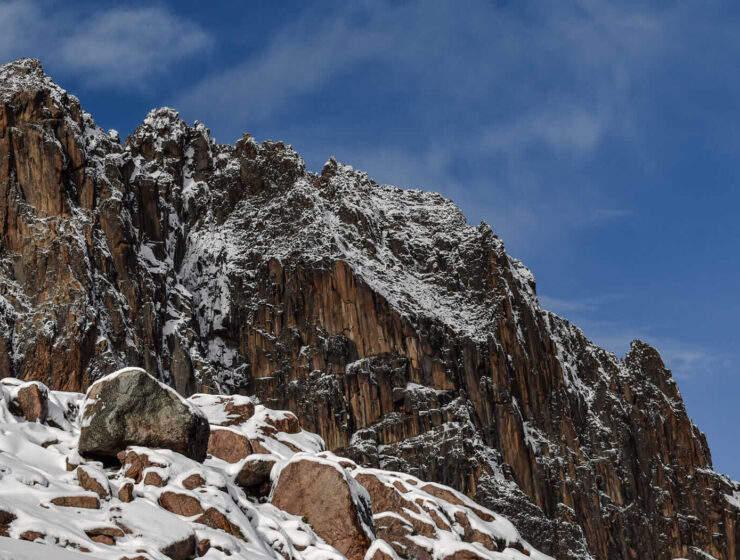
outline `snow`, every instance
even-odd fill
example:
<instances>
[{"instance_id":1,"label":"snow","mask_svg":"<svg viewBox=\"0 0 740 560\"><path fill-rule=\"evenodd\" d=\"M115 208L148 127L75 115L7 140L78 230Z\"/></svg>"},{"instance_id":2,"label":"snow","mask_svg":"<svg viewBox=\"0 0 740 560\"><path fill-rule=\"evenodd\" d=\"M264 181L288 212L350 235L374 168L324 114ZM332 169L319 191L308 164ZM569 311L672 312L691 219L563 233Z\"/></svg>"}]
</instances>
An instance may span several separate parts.
<instances>
[{"instance_id":1,"label":"snow","mask_svg":"<svg viewBox=\"0 0 740 560\"><path fill-rule=\"evenodd\" d=\"M90 556L87 554L75 552L58 547L18 540L5 537L0 537L0 560L90 560Z\"/></svg>"},{"instance_id":2,"label":"snow","mask_svg":"<svg viewBox=\"0 0 740 560\"><path fill-rule=\"evenodd\" d=\"M432 524L427 508L436 508L442 518L454 519L456 513L463 512L474 528L510 542L520 542L536 560L547 559L531 548L507 520L479 506L465 496L439 485L429 485L451 493L456 505L425 492L426 483L409 475L359 467L326 451L321 437L302 430L297 433L275 432L274 424L291 416L290 412L270 410L249 397L196 394L187 401L214 425L235 422L239 417L226 411L226 405L254 405L253 416L224 428L261 441L270 454L254 454L233 465L211 456L202 464L170 450L130 446L131 452L147 455L150 462L161 466L150 466L145 472L156 471L166 483L162 488L141 483L134 485L134 500L127 504L116 498L123 483L130 482L120 470L94 461L84 462L75 449L80 431L78 410L84 398L83 394L49 391L49 397L64 417L64 429L26 421L8 412L11 395L30 384L7 378L0 383L0 502L2 509L16 516L9 529L11 539L0 539L0 558L19 560L42 557L57 560L77 560L81 558L112 560L144 550L153 560L166 560L162 548L193 535L198 539L210 539L212 547L205 557L214 560L236 557L279 560L285 554L297 560L340 560L345 558L313 532L311 526L265 502L249 498L232 482L245 460L276 460L271 477L276 480L285 466L299 460L316 461L335 469L346 481L356 504L369 510L372 505L368 493L354 478L362 473L372 473L388 485L401 484L409 499L426 507L421 514L406 512ZM168 512L158 505L160 496L169 491L197 498L203 508L217 508L244 534L244 540L195 522L198 516L184 517ZM52 504L53 498L63 496L98 496L79 487L76 470L67 471L67 462L78 464L93 478L110 491L110 496L100 500L100 509L68 508ZM447 551L475 549L484 558L508 559L521 558L516 550L493 554L480 546L464 544L460 527L454 526L451 531L439 531L434 539L419 537L438 559ZM87 532L106 527L125 528L125 536L117 538L114 547L92 541ZM389 544L375 539L374 527L363 522L364 530L373 543L371 551L382 550L395 559ZM187 491L181 483L194 473L203 477L206 486ZM25 531L40 532L43 545L18 540ZM134 368L125 368L103 379L110 379ZM492 520L481 520L475 512L485 512ZM399 514L385 512L375 518Z\"/></svg>"}]
</instances>

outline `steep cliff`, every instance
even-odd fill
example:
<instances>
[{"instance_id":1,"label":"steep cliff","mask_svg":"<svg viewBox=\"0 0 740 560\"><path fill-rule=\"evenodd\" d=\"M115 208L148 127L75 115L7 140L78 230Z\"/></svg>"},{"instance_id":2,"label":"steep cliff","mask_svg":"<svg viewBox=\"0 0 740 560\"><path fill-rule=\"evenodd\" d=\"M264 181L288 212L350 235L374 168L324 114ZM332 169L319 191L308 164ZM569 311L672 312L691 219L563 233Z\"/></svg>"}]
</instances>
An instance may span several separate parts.
<instances>
[{"instance_id":1,"label":"steep cliff","mask_svg":"<svg viewBox=\"0 0 740 560\"><path fill-rule=\"evenodd\" d=\"M677 386L654 348L636 340L624 361L592 344L577 327L539 307L532 273L510 256L486 223L470 228L457 206L437 194L378 185L365 174L330 159L320 174L311 173L295 151L279 142L258 143L246 134L235 146L217 144L203 125L187 126L172 109L153 110L122 147L115 133L103 133L75 99L46 78L38 61L24 59L0 68L0 375L42 381L54 389L79 392L101 376L126 365L140 365L187 395L197 391L253 394L270 407L295 410L305 428L321 434L329 448L367 466L400 471L457 488L481 504L507 515L537 548L560 559L593 557L599 559L740 558L739 485L713 472L706 439L687 416Z\"/></svg>"}]
</instances>

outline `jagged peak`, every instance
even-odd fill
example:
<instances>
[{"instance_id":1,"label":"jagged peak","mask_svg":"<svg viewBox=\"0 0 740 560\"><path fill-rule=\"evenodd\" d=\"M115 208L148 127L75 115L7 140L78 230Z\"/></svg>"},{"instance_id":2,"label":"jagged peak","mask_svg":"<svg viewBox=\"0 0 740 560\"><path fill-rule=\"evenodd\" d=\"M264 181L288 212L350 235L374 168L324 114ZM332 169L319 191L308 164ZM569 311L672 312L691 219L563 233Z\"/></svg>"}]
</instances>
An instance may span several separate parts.
<instances>
[{"instance_id":1,"label":"jagged peak","mask_svg":"<svg viewBox=\"0 0 740 560\"><path fill-rule=\"evenodd\" d=\"M162 129L172 124L188 126L182 119L181 119L177 110L164 106L157 108L151 109L148 113L143 122L143 125L151 127L157 130Z\"/></svg>"},{"instance_id":2,"label":"jagged peak","mask_svg":"<svg viewBox=\"0 0 740 560\"><path fill-rule=\"evenodd\" d=\"M20 58L18 60L6 63L0 66L0 75L4 78L15 76L34 76L40 78L46 78L46 74L45 74L40 60L35 58Z\"/></svg>"}]
</instances>

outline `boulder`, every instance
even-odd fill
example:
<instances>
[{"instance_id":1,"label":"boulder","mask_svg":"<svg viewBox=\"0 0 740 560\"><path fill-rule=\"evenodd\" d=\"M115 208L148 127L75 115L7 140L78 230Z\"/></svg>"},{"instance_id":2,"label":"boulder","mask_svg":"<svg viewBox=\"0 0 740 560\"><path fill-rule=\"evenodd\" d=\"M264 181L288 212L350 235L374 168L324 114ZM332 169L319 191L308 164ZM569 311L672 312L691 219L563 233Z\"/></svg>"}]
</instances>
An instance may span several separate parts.
<instances>
[{"instance_id":1,"label":"boulder","mask_svg":"<svg viewBox=\"0 0 740 560\"><path fill-rule=\"evenodd\" d=\"M316 533L350 560L363 560L373 537L372 531L372 512L368 495L362 487L346 474L344 470L330 462L312 457L299 456L290 461L280 472L272 494L272 504L289 513L307 518Z\"/></svg>"},{"instance_id":2,"label":"boulder","mask_svg":"<svg viewBox=\"0 0 740 560\"><path fill-rule=\"evenodd\" d=\"M176 541L161 549L160 552L172 560L189 560L195 555L196 549L196 539L194 534L192 534L183 539Z\"/></svg>"},{"instance_id":3,"label":"boulder","mask_svg":"<svg viewBox=\"0 0 740 560\"><path fill-rule=\"evenodd\" d=\"M211 507L206 510L195 522L204 525L213 529L220 530L232 535L244 541L244 536L239 527L232 523L225 514L215 508Z\"/></svg>"},{"instance_id":4,"label":"boulder","mask_svg":"<svg viewBox=\"0 0 740 560\"><path fill-rule=\"evenodd\" d=\"M211 430L206 453L230 463L235 463L239 461L252 453L250 443L247 437L228 428L215 428Z\"/></svg>"},{"instance_id":5,"label":"boulder","mask_svg":"<svg viewBox=\"0 0 740 560\"><path fill-rule=\"evenodd\" d=\"M96 527L96 528L85 530L86 535L92 539L93 541L111 546L115 545L116 539L124 536L124 531L117 527Z\"/></svg>"},{"instance_id":6,"label":"boulder","mask_svg":"<svg viewBox=\"0 0 740 560\"><path fill-rule=\"evenodd\" d=\"M123 502L127 503L133 501L134 497L133 491L134 489L133 483L129 482L125 482L119 490L118 494L118 498Z\"/></svg>"},{"instance_id":7,"label":"boulder","mask_svg":"<svg viewBox=\"0 0 740 560\"><path fill-rule=\"evenodd\" d=\"M12 404L13 412L19 412L28 422L46 422L48 414L48 388L43 384L36 382L24 383L20 388L18 388L15 398Z\"/></svg>"},{"instance_id":8,"label":"boulder","mask_svg":"<svg viewBox=\"0 0 740 560\"><path fill-rule=\"evenodd\" d=\"M205 459L210 430L207 420L196 407L178 395L174 390L159 382L143 370L136 368L126 368L97 381L88 390L82 412L82 425L78 449L82 456L110 462L121 451L130 445L170 449L201 462Z\"/></svg>"},{"instance_id":9,"label":"boulder","mask_svg":"<svg viewBox=\"0 0 740 560\"><path fill-rule=\"evenodd\" d=\"M206 482L204 478L198 473L195 473L185 478L182 482L183 487L189 490L205 486Z\"/></svg>"},{"instance_id":10,"label":"boulder","mask_svg":"<svg viewBox=\"0 0 740 560\"><path fill-rule=\"evenodd\" d=\"M204 511L199 501L194 497L187 494L166 491L161 494L158 499L159 505L165 509L175 514L187 517L202 514Z\"/></svg>"},{"instance_id":11,"label":"boulder","mask_svg":"<svg viewBox=\"0 0 740 560\"><path fill-rule=\"evenodd\" d=\"M270 474L276 462L275 458L270 455L252 455L244 461L235 479L236 484L240 486L249 494L263 496L269 494L270 484Z\"/></svg>"},{"instance_id":12,"label":"boulder","mask_svg":"<svg viewBox=\"0 0 740 560\"><path fill-rule=\"evenodd\" d=\"M100 499L107 499L109 495L109 490L108 483L104 476L95 476L95 472L86 467L79 466L77 470L78 483L83 489L94 492L98 495Z\"/></svg>"},{"instance_id":13,"label":"boulder","mask_svg":"<svg viewBox=\"0 0 740 560\"><path fill-rule=\"evenodd\" d=\"M87 509L100 509L100 503L97 496L79 495L74 496L66 496L56 497L51 500L52 504L62 507L80 508Z\"/></svg>"}]
</instances>

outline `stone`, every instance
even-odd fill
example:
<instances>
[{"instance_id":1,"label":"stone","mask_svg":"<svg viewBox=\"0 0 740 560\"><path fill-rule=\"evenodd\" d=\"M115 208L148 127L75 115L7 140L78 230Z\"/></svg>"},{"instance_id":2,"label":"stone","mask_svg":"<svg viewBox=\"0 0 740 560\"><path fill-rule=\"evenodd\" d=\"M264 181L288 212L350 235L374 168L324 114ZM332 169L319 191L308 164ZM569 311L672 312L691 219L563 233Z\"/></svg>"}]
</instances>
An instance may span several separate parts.
<instances>
[{"instance_id":1,"label":"stone","mask_svg":"<svg viewBox=\"0 0 740 560\"><path fill-rule=\"evenodd\" d=\"M189 490L193 490L197 488L205 486L206 482L204 478L200 474L195 473L185 478L182 482L183 487Z\"/></svg>"},{"instance_id":2,"label":"stone","mask_svg":"<svg viewBox=\"0 0 740 560\"><path fill-rule=\"evenodd\" d=\"M68 496L56 497L51 500L52 504L63 507L90 509L100 509L100 503L98 497L94 496L76 495L78 496Z\"/></svg>"},{"instance_id":3,"label":"stone","mask_svg":"<svg viewBox=\"0 0 740 560\"><path fill-rule=\"evenodd\" d=\"M118 494L118 498L123 502L127 503L133 501L134 497L133 493L134 487L133 483L129 482L125 482L120 488Z\"/></svg>"},{"instance_id":4,"label":"stone","mask_svg":"<svg viewBox=\"0 0 740 560\"><path fill-rule=\"evenodd\" d=\"M167 478L161 474L156 470L147 470L144 475L143 480L144 484L157 487L164 487L167 483Z\"/></svg>"},{"instance_id":5,"label":"stone","mask_svg":"<svg viewBox=\"0 0 740 560\"><path fill-rule=\"evenodd\" d=\"M48 391L47 387L39 383L26 383L20 387L17 391L15 402L22 415L27 421L45 423L48 415Z\"/></svg>"},{"instance_id":6,"label":"stone","mask_svg":"<svg viewBox=\"0 0 740 560\"><path fill-rule=\"evenodd\" d=\"M196 539L194 533L184 539L176 541L161 549L160 552L172 560L189 560L194 557L196 549Z\"/></svg>"},{"instance_id":7,"label":"stone","mask_svg":"<svg viewBox=\"0 0 740 560\"><path fill-rule=\"evenodd\" d=\"M217 530L221 530L232 535L244 541L244 536L240 529L236 525L232 524L226 516L216 508L209 507L195 522Z\"/></svg>"},{"instance_id":8,"label":"stone","mask_svg":"<svg viewBox=\"0 0 740 560\"><path fill-rule=\"evenodd\" d=\"M198 557L205 556L208 551L211 547L210 539L199 539L197 546L197 551Z\"/></svg>"},{"instance_id":9,"label":"stone","mask_svg":"<svg viewBox=\"0 0 740 560\"><path fill-rule=\"evenodd\" d=\"M16 515L4 510L0 509L0 536L4 537L8 537L9 535L8 531L11 524L16 519Z\"/></svg>"},{"instance_id":10,"label":"stone","mask_svg":"<svg viewBox=\"0 0 740 560\"><path fill-rule=\"evenodd\" d=\"M94 492L98 495L101 500L107 499L109 496L109 489L106 481L105 488L98 479L90 475L87 467L79 466L77 470L78 483L83 489Z\"/></svg>"},{"instance_id":11,"label":"stone","mask_svg":"<svg viewBox=\"0 0 740 560\"><path fill-rule=\"evenodd\" d=\"M279 432L283 432L293 434L301 432L300 424L297 417L294 414L286 412L278 416L270 415L266 416L265 421L272 426Z\"/></svg>"},{"instance_id":12,"label":"stone","mask_svg":"<svg viewBox=\"0 0 740 560\"><path fill-rule=\"evenodd\" d=\"M158 501L160 506L169 511L178 515L189 517L203 513L203 509L199 501L195 498L189 495L170 491L166 491L159 496Z\"/></svg>"},{"instance_id":13,"label":"stone","mask_svg":"<svg viewBox=\"0 0 740 560\"><path fill-rule=\"evenodd\" d=\"M143 478L145 470L151 467L160 468L165 468L165 465L154 461L150 461L149 457L146 453L142 453L129 449L118 453L117 457L122 466L121 470L125 477L132 478L137 483L141 482Z\"/></svg>"},{"instance_id":14,"label":"stone","mask_svg":"<svg viewBox=\"0 0 740 560\"><path fill-rule=\"evenodd\" d=\"M84 531L93 541L111 546L116 545L116 538L124 537L124 533L119 527L99 527Z\"/></svg>"},{"instance_id":15,"label":"stone","mask_svg":"<svg viewBox=\"0 0 740 560\"><path fill-rule=\"evenodd\" d=\"M129 445L170 449L201 462L205 459L210 429L205 417L184 399L141 369L129 367L95 383L87 393L81 416L82 425L78 449L82 456L109 461Z\"/></svg>"},{"instance_id":16,"label":"stone","mask_svg":"<svg viewBox=\"0 0 740 560\"><path fill-rule=\"evenodd\" d=\"M235 478L235 482L240 486L245 489L262 485L270 481L270 474L276 461L273 457L268 455L262 456L249 456L244 462Z\"/></svg>"},{"instance_id":17,"label":"stone","mask_svg":"<svg viewBox=\"0 0 740 560\"><path fill-rule=\"evenodd\" d=\"M239 461L252 453L252 449L249 441L247 437L228 428L218 428L214 427L211 431L208 443L207 453L230 463L235 463Z\"/></svg>"},{"instance_id":18,"label":"stone","mask_svg":"<svg viewBox=\"0 0 740 560\"><path fill-rule=\"evenodd\" d=\"M233 398L228 400L224 408L228 415L228 419L218 424L222 426L230 426L242 424L251 418L254 414L255 409L254 405L251 401L243 402L235 402Z\"/></svg>"},{"instance_id":19,"label":"stone","mask_svg":"<svg viewBox=\"0 0 740 560\"><path fill-rule=\"evenodd\" d=\"M307 518L316 533L350 560L362 560L370 545L371 535L366 534L363 524L372 525L372 514L368 504L356 503L351 486L354 482L343 471L328 463L308 458L303 458L289 462L281 471L273 489L271 500L274 506L289 513Z\"/></svg>"}]
</instances>

